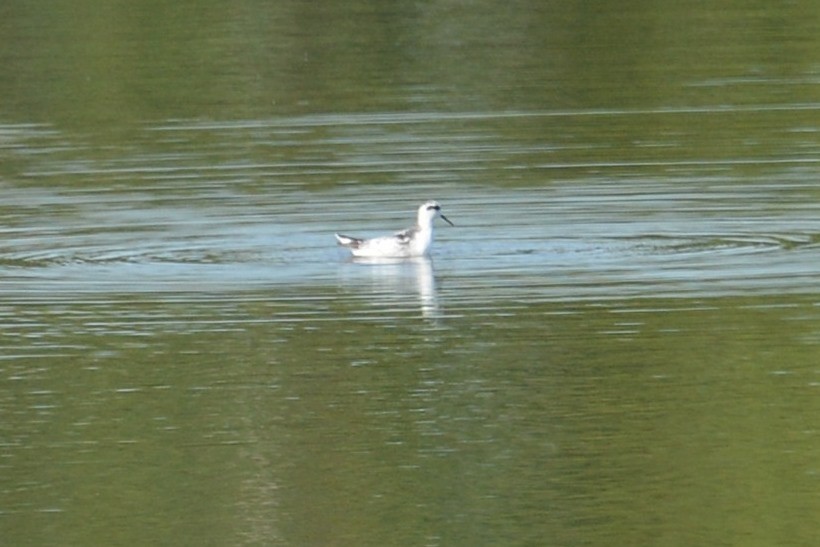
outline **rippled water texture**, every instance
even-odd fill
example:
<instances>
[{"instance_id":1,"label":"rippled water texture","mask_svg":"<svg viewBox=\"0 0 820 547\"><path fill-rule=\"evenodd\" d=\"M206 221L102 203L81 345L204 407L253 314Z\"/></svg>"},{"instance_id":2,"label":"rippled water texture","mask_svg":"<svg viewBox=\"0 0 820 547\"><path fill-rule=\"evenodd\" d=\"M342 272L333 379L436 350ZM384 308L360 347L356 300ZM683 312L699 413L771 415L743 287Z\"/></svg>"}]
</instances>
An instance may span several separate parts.
<instances>
[{"instance_id":1,"label":"rippled water texture","mask_svg":"<svg viewBox=\"0 0 820 547\"><path fill-rule=\"evenodd\" d=\"M331 233L342 228L373 235L411 225L416 204L429 196L441 200L459 227L438 227L437 269L457 281L462 299L488 299L515 295L538 299L618 298L626 296L717 295L744 292L812 292L819 227L811 158L755 162L754 174L732 172L732 164L750 164L744 158L696 161L682 168L677 161L553 164L550 159L562 152L497 136L504 126L541 126L560 116L534 112L483 116L468 113L437 118L428 115L393 117L379 116L311 117L250 124L173 124L144 128L139 134L162 152L129 154L101 160L46 129L18 128L8 133L9 151L27 163L20 172L28 184L6 187L4 205L6 222L2 261L8 279L4 290L35 298L56 292L232 290L325 283L336 278L344 252L334 248ZM577 114L581 124L630 126L633 118L651 117L660 125L679 112ZM326 189L325 178L377 177L397 179L393 184L345 183ZM250 146L271 148L266 162L237 161ZM58 158L26 159L32 143L45 149L62 149ZM502 190L482 181L499 173L520 183ZM218 151L197 146L201 142L218 142ZM698 117L722 116L723 112L699 112ZM205 165L196 163L203 154L213 160ZM287 158L290 153L314 159Z\"/></svg>"},{"instance_id":2,"label":"rippled water texture","mask_svg":"<svg viewBox=\"0 0 820 547\"><path fill-rule=\"evenodd\" d=\"M78 2L43 13L38 7L9 6L0 22L0 97L0 472L0 543L19 545L594 545L808 545L817 544L820 316L820 159L816 9L807 2L765 7L677 4L609 9L571 4L316 4L152 6ZM356 262L334 242L334 231L370 237L410 226L420 202L436 198L455 227L439 221L431 258Z\"/></svg>"}]
</instances>

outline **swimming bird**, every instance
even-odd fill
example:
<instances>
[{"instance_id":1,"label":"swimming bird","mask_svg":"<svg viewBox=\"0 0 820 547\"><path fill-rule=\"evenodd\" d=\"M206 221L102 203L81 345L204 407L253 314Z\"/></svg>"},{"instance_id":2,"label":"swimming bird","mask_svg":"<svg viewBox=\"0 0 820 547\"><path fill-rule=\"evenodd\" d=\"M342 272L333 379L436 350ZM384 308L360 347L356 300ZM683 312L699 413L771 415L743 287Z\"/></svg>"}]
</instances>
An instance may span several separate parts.
<instances>
[{"instance_id":1,"label":"swimming bird","mask_svg":"<svg viewBox=\"0 0 820 547\"><path fill-rule=\"evenodd\" d=\"M388 236L384 236L371 239L360 239L339 234L335 234L338 244L349 249L355 257L384 258L405 258L423 256L428 254L433 238L433 222L436 217L440 217L452 226L455 225L442 214L440 205L435 201L427 201L418 208L416 225Z\"/></svg>"}]
</instances>

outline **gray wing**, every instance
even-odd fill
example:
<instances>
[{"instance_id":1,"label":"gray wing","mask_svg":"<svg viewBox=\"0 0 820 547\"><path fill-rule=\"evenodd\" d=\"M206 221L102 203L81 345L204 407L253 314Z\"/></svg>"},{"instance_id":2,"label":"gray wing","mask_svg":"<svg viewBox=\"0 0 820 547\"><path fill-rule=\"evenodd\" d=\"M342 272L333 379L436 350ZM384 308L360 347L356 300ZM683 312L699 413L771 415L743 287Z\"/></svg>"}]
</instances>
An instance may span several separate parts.
<instances>
[{"instance_id":1,"label":"gray wing","mask_svg":"<svg viewBox=\"0 0 820 547\"><path fill-rule=\"evenodd\" d=\"M359 248L363 241L362 239L352 237L337 233L335 236L337 241L339 245L350 248L355 249Z\"/></svg>"},{"instance_id":2,"label":"gray wing","mask_svg":"<svg viewBox=\"0 0 820 547\"><path fill-rule=\"evenodd\" d=\"M399 240L400 244L404 245L408 245L412 239L414 234L418 230L414 227L408 228L395 233L394 236Z\"/></svg>"}]
</instances>

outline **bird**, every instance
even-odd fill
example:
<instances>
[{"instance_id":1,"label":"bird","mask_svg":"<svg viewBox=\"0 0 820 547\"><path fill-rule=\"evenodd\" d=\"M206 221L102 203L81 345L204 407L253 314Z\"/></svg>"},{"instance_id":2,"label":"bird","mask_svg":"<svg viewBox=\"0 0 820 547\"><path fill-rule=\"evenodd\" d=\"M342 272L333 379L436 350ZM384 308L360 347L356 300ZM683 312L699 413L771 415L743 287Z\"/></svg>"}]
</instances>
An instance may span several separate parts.
<instances>
[{"instance_id":1,"label":"bird","mask_svg":"<svg viewBox=\"0 0 820 547\"><path fill-rule=\"evenodd\" d=\"M424 256L428 255L433 239L433 222L437 216L452 226L455 225L441 213L441 207L438 202L431 200L424 203L418 208L416 225L388 236L384 236L371 239L361 239L336 233L335 237L339 245L350 250L354 257L379 258L408 258Z\"/></svg>"}]
</instances>

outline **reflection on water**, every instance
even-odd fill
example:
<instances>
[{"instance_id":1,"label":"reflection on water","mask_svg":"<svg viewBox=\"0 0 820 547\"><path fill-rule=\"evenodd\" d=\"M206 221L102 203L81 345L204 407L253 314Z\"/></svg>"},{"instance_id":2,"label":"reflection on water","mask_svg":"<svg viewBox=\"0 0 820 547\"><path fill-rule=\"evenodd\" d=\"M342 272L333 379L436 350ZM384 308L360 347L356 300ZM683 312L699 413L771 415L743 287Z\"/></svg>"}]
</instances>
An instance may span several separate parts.
<instances>
[{"instance_id":1,"label":"reflection on water","mask_svg":"<svg viewBox=\"0 0 820 547\"><path fill-rule=\"evenodd\" d=\"M440 315L439 304L434 275L433 261L427 256L403 259L379 258L349 258L349 264L359 266L355 272L351 272L349 268L345 268L340 272L346 289L353 293L360 293L366 298L387 306L386 313L390 313L390 301L399 305L403 304L408 296L415 299L422 316L427 319L436 319Z\"/></svg>"}]
</instances>

